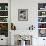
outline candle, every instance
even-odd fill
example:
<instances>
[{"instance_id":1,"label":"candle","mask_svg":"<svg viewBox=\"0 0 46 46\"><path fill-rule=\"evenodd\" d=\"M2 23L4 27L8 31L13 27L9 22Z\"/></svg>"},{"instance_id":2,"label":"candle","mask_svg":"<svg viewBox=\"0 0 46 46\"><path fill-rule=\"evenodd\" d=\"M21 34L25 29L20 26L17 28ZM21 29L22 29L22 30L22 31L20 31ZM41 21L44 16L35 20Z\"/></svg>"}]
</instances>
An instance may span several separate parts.
<instances>
[{"instance_id":1,"label":"candle","mask_svg":"<svg viewBox=\"0 0 46 46\"><path fill-rule=\"evenodd\" d=\"M25 46L25 41L23 40L21 40L21 46Z\"/></svg>"}]
</instances>

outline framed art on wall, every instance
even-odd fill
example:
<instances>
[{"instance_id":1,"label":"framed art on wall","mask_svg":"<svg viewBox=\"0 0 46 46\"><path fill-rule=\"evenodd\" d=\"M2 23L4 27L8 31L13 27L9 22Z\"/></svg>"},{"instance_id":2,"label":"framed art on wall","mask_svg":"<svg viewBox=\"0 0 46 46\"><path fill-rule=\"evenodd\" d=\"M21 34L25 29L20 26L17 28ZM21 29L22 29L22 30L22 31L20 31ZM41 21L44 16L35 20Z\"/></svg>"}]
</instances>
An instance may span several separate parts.
<instances>
[{"instance_id":1,"label":"framed art on wall","mask_svg":"<svg viewBox=\"0 0 46 46\"><path fill-rule=\"evenodd\" d=\"M18 20L21 21L28 21L28 9L18 9Z\"/></svg>"}]
</instances>

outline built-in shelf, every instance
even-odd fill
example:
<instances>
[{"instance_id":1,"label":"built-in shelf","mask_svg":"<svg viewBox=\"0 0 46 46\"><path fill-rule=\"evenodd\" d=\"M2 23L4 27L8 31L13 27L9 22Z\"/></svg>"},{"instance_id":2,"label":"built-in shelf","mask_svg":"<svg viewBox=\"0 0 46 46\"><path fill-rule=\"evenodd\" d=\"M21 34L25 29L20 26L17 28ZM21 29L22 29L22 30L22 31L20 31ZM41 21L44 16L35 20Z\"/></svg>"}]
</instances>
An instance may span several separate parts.
<instances>
[{"instance_id":1,"label":"built-in shelf","mask_svg":"<svg viewBox=\"0 0 46 46\"><path fill-rule=\"evenodd\" d=\"M5 37L8 37L8 3L0 3L0 35L5 35Z\"/></svg>"},{"instance_id":2,"label":"built-in shelf","mask_svg":"<svg viewBox=\"0 0 46 46\"><path fill-rule=\"evenodd\" d=\"M46 3L38 3L38 33L39 35L37 36L42 37L46 37ZM40 32L41 32L41 33L40 34Z\"/></svg>"}]
</instances>

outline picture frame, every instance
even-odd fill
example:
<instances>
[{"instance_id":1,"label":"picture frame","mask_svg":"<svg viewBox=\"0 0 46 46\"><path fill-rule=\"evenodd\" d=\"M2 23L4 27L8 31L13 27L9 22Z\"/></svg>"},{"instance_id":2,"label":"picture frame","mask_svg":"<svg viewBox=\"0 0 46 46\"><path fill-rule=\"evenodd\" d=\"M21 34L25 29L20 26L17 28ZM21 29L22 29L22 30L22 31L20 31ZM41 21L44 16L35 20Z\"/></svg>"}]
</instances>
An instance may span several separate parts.
<instances>
[{"instance_id":1,"label":"picture frame","mask_svg":"<svg viewBox=\"0 0 46 46\"><path fill-rule=\"evenodd\" d=\"M28 9L18 9L18 21L28 21Z\"/></svg>"}]
</instances>

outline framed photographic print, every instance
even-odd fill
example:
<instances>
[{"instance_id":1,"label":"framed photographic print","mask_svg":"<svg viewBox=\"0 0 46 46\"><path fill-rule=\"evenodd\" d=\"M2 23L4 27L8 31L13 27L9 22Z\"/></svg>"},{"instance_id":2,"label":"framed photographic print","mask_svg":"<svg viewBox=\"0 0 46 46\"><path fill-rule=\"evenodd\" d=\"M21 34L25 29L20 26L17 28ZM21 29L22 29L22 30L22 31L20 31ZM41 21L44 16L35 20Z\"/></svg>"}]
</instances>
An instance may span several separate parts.
<instances>
[{"instance_id":1,"label":"framed photographic print","mask_svg":"<svg viewBox=\"0 0 46 46\"><path fill-rule=\"evenodd\" d=\"M28 21L28 9L18 9L18 20L21 21Z\"/></svg>"}]
</instances>

